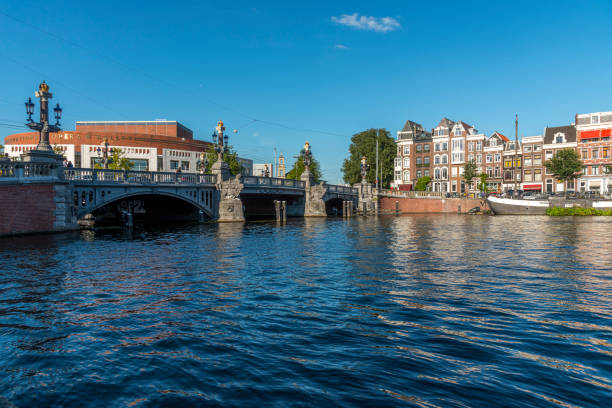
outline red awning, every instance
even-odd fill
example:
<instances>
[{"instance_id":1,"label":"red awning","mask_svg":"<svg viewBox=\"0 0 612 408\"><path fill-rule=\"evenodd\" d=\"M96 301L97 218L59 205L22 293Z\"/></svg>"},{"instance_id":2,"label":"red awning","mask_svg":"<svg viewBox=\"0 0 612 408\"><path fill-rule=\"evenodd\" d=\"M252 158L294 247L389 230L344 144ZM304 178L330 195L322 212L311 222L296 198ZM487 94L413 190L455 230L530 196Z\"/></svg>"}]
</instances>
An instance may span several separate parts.
<instances>
[{"instance_id":1,"label":"red awning","mask_svg":"<svg viewBox=\"0 0 612 408\"><path fill-rule=\"evenodd\" d=\"M589 131L582 131L580 134L580 138L582 139L599 138L600 136L600 130L593 130Z\"/></svg>"},{"instance_id":2,"label":"red awning","mask_svg":"<svg viewBox=\"0 0 612 408\"><path fill-rule=\"evenodd\" d=\"M603 129L601 132L601 136L604 137L610 137L612 132L612 129Z\"/></svg>"},{"instance_id":3,"label":"red awning","mask_svg":"<svg viewBox=\"0 0 612 408\"><path fill-rule=\"evenodd\" d=\"M524 191L529 191L540 190L542 189L542 185L540 184L532 184L530 185L524 185L523 188Z\"/></svg>"}]
</instances>

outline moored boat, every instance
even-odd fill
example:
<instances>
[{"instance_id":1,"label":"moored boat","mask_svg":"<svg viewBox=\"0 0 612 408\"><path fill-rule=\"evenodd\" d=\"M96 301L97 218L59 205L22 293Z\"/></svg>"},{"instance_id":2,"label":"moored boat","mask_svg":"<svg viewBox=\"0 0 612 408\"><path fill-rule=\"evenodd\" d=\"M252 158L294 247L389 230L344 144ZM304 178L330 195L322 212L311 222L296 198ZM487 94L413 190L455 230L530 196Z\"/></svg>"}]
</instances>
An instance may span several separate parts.
<instances>
[{"instance_id":1,"label":"moored boat","mask_svg":"<svg viewBox=\"0 0 612 408\"><path fill-rule=\"evenodd\" d=\"M546 209L549 208L550 204L548 200L531 200L504 198L491 196L486 199L492 212L497 215L546 215Z\"/></svg>"}]
</instances>

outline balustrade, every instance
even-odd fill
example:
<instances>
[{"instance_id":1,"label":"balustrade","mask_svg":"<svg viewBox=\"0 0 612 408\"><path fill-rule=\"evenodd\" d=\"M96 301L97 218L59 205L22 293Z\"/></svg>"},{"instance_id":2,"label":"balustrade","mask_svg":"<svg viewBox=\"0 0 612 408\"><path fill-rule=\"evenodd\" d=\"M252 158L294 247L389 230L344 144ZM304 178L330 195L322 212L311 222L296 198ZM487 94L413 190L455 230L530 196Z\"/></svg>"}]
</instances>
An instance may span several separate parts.
<instances>
[{"instance_id":1,"label":"balustrade","mask_svg":"<svg viewBox=\"0 0 612 408\"><path fill-rule=\"evenodd\" d=\"M208 174L186 173L162 172L155 172L122 170L98 169L64 168L64 179L74 181L82 181L135 184L214 184L216 179L216 175Z\"/></svg>"}]
</instances>

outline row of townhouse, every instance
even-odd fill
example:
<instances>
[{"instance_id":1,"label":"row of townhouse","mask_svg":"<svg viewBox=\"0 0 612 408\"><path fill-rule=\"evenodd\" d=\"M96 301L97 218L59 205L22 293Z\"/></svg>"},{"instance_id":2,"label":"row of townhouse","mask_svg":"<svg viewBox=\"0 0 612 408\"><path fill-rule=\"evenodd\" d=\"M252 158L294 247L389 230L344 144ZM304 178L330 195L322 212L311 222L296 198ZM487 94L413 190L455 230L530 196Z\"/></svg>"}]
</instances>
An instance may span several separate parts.
<instances>
[{"instance_id":1,"label":"row of townhouse","mask_svg":"<svg viewBox=\"0 0 612 408\"><path fill-rule=\"evenodd\" d=\"M572 148L577 150L583 162L583 171L578 181L567 183L567 189L573 191L594 191L602 193L612 192L612 179L605 169L612 164L612 112L599 112L576 115L575 122L568 126L546 127L543 135L524 137L517 143L497 131L488 136L477 131L473 126L461 121L456 122L444 117L432 131L427 131L418 123L408 120L401 131L397 132L397 156L394 163L394 180L392 187L402 190L412 190L420 177L431 176L430 190L438 192L465 193L476 191L478 180L474 181L467 186L463 175L465 163L474 160L480 173L487 173L488 190L498 192L518 189L529 191L562 192L565 188L563 183L557 182L544 166L544 162L550 159L561 149Z\"/></svg>"}]
</instances>

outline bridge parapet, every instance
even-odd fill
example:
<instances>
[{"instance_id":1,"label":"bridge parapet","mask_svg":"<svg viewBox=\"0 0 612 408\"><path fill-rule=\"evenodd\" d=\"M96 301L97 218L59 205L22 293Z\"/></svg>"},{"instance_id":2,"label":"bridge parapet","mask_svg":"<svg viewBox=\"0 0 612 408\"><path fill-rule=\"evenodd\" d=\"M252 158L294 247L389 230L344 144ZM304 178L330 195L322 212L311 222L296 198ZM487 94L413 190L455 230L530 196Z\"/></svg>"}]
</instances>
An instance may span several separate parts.
<instances>
[{"instance_id":1,"label":"bridge parapet","mask_svg":"<svg viewBox=\"0 0 612 408\"><path fill-rule=\"evenodd\" d=\"M241 182L246 186L268 186L287 187L299 189L305 189L305 182L300 180L287 179L279 178L263 177L253 176L243 176Z\"/></svg>"},{"instance_id":2,"label":"bridge parapet","mask_svg":"<svg viewBox=\"0 0 612 408\"><path fill-rule=\"evenodd\" d=\"M123 184L157 185L158 184L207 184L214 185L216 180L216 176L212 174L182 173L137 171L101 169L67 168L64 171L64 178L70 181L100 183Z\"/></svg>"},{"instance_id":3,"label":"bridge parapet","mask_svg":"<svg viewBox=\"0 0 612 408\"><path fill-rule=\"evenodd\" d=\"M358 190L359 189L348 186L335 185L331 185L327 184L326 187L327 187L327 191L328 193L349 194L353 194L357 195L358 194Z\"/></svg>"},{"instance_id":4,"label":"bridge parapet","mask_svg":"<svg viewBox=\"0 0 612 408\"><path fill-rule=\"evenodd\" d=\"M28 162L5 160L0 160L0 182L16 182L25 181L48 180L58 179L57 167L57 163L53 162Z\"/></svg>"}]
</instances>

